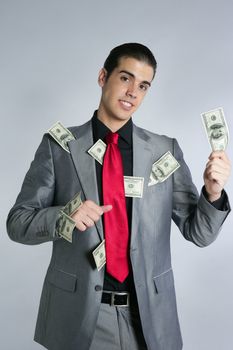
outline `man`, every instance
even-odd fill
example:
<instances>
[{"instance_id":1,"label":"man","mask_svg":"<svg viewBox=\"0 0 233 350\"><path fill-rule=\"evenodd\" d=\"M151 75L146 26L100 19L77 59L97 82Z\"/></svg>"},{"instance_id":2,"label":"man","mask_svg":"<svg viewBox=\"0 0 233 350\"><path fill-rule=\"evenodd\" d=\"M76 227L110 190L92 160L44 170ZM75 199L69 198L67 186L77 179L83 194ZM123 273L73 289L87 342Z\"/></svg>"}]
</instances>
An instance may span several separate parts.
<instances>
[{"instance_id":1,"label":"man","mask_svg":"<svg viewBox=\"0 0 233 350\"><path fill-rule=\"evenodd\" d=\"M125 349L182 350L182 342L177 315L174 285L170 251L170 227L172 218L186 239L201 247L213 242L230 210L227 196L223 188L230 174L230 163L224 151L211 153L204 174L204 184L200 197L192 182L190 173L183 159L182 153L175 139L157 135L135 126L130 118L138 108L149 89L156 71L156 61L150 50L141 44L130 43L118 46L112 50L99 74L98 82L102 90L99 107L92 119L82 126L69 128L74 138L66 144L67 152L63 149L61 140L54 140L49 133L45 135L26 176L20 193L14 206L9 213L7 225L10 239L26 244L37 244L53 240L53 251L42 293L35 336L35 340L50 350ZM165 181L148 186L153 164L169 150L181 166ZM124 192L124 179L128 179L131 189L135 182L141 186L138 194ZM82 203L73 211L66 210L73 206L72 197L78 202L77 192L81 195ZM102 161L97 157L102 147L107 147ZM99 142L103 145L91 154L92 146ZM74 230L70 239L70 228L73 224Z\"/></svg>"}]
</instances>

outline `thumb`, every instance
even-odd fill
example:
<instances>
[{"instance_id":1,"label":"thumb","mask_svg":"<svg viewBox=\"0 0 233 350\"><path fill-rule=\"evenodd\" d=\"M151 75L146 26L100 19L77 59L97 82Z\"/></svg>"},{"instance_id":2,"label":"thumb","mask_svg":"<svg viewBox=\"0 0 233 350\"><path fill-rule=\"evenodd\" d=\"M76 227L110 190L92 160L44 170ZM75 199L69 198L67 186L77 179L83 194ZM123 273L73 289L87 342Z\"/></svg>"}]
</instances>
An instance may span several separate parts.
<instances>
[{"instance_id":1,"label":"thumb","mask_svg":"<svg viewBox=\"0 0 233 350\"><path fill-rule=\"evenodd\" d=\"M111 210L112 210L112 205L103 205L105 206L101 206L101 207L103 211L103 213L105 213Z\"/></svg>"}]
</instances>

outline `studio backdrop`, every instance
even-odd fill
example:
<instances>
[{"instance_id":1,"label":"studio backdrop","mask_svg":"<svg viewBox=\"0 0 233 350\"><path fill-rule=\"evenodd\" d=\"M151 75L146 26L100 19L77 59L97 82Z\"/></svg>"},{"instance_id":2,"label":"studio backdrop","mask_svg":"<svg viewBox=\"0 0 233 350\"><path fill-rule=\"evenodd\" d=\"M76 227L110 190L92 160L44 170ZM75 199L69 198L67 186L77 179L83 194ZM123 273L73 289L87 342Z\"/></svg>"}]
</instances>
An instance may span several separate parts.
<instances>
[{"instance_id":1,"label":"studio backdrop","mask_svg":"<svg viewBox=\"0 0 233 350\"><path fill-rule=\"evenodd\" d=\"M233 128L233 38L233 3L229 0L165 0L125 1L29 0L0 0L0 110L1 132L0 142L1 162L1 192L0 281L0 348L4 350L38 350L43 348L33 341L34 330L42 285L50 258L52 243L33 246L26 246L15 243L8 238L5 225L7 214L14 203L26 172L43 135L58 119L66 126L80 125L91 117L98 104L101 92L97 82L98 73L109 51L115 46L125 42L139 42L148 46L153 52L158 62L157 74L147 97L133 118L135 124L156 133L168 135L177 139L184 152L184 157L190 168L194 182L200 192L203 182L203 172L211 150L201 120L200 113L219 107L223 107L228 125L230 138L227 150L228 155L233 162L232 140ZM199 248L184 240L176 227L172 225L172 255L179 314L185 350L233 350L233 221L230 213L216 241L209 247ZM232 177L225 188L232 202L233 198Z\"/></svg>"}]
</instances>

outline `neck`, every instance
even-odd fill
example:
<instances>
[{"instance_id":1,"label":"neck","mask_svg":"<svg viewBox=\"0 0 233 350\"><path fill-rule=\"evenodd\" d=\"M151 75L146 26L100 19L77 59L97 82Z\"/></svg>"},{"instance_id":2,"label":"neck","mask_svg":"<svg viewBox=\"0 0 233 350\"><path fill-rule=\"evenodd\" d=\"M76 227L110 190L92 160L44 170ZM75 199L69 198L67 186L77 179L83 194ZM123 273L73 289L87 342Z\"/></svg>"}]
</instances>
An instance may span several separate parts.
<instances>
[{"instance_id":1,"label":"neck","mask_svg":"<svg viewBox=\"0 0 233 350\"><path fill-rule=\"evenodd\" d=\"M127 123L130 118L130 116L128 119L124 120L119 119L115 118L111 118L106 115L107 114L101 113L101 112L100 108L97 112L97 118L106 126L113 132L116 132Z\"/></svg>"}]
</instances>

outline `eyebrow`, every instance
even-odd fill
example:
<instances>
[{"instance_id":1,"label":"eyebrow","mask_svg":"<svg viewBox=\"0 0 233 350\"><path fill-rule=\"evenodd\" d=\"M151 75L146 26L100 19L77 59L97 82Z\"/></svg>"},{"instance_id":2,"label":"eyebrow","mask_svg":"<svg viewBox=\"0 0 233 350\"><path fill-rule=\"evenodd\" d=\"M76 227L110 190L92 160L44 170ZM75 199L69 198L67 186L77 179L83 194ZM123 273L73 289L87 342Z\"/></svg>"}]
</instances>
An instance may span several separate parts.
<instances>
[{"instance_id":1,"label":"eyebrow","mask_svg":"<svg viewBox=\"0 0 233 350\"><path fill-rule=\"evenodd\" d=\"M125 70L121 70L119 73L123 73L127 74L132 77L135 78L135 75L134 74L130 72ZM151 86L151 83L147 81L143 81L140 83L144 84L148 84L146 85Z\"/></svg>"}]
</instances>

